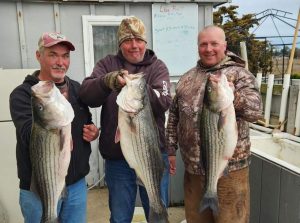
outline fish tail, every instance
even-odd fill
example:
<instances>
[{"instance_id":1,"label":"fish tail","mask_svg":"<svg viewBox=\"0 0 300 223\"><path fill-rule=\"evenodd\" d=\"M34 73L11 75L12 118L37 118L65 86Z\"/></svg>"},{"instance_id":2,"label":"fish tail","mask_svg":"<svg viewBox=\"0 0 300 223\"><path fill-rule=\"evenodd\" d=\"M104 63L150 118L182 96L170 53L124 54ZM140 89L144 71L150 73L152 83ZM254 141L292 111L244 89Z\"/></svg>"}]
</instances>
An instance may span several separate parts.
<instances>
[{"instance_id":1,"label":"fish tail","mask_svg":"<svg viewBox=\"0 0 300 223\"><path fill-rule=\"evenodd\" d=\"M216 195L214 196L212 196L204 195L203 199L201 203L199 211L200 213L204 211L206 208L210 208L215 216L216 214L217 216L219 209L219 204L218 199Z\"/></svg>"},{"instance_id":2,"label":"fish tail","mask_svg":"<svg viewBox=\"0 0 300 223\"><path fill-rule=\"evenodd\" d=\"M57 218L50 220L44 220L42 219L41 223L59 223L59 219Z\"/></svg>"},{"instance_id":3,"label":"fish tail","mask_svg":"<svg viewBox=\"0 0 300 223\"><path fill-rule=\"evenodd\" d=\"M155 212L153 209L153 208L150 207L149 219L149 223L169 223L168 216L168 214L166 208L163 208L163 211L160 213Z\"/></svg>"}]
</instances>

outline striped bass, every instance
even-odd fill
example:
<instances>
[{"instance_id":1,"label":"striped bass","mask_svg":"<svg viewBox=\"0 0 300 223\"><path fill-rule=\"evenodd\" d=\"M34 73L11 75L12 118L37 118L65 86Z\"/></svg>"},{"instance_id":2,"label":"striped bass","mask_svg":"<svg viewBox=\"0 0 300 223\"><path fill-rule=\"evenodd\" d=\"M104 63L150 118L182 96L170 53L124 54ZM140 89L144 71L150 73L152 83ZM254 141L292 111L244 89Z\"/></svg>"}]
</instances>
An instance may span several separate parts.
<instances>
[{"instance_id":1,"label":"striped bass","mask_svg":"<svg viewBox=\"0 0 300 223\"><path fill-rule=\"evenodd\" d=\"M71 132L71 123L74 117L74 112L70 104L65 97L61 94L59 90L52 81L41 81L32 87L32 109L33 119L30 142L30 156L32 168L31 186L30 190L36 193L41 199L43 209L43 213L41 223L47 223L58 222L57 217L57 204L60 197L65 186L65 179L70 161L72 145Z\"/></svg>"},{"instance_id":2,"label":"striped bass","mask_svg":"<svg viewBox=\"0 0 300 223\"><path fill-rule=\"evenodd\" d=\"M205 193L202 201L200 205L200 212L209 207L213 212L215 216L218 212L219 206L218 208L217 188L218 180L223 174L227 166L229 160L233 155L237 142L238 136L235 112L233 103L234 97L233 89L230 86L225 75L223 74L219 74L215 75L210 75L208 78L205 91L202 112L200 118L200 132L201 146L203 153L203 162L205 169L206 182L205 187Z\"/></svg>"},{"instance_id":3,"label":"striped bass","mask_svg":"<svg viewBox=\"0 0 300 223\"><path fill-rule=\"evenodd\" d=\"M126 79L126 84L122 89L117 98L117 103L119 106L118 121L118 125L120 136L120 143L123 154L130 167L134 169L137 176L146 189L148 195L150 208L149 219L149 223L164 223L168 222L168 216L166 208L161 200L160 191L160 184L164 169L164 165L160 149L159 148L159 139L158 130L153 115L146 87L146 83L142 73L132 74L122 76Z\"/></svg>"}]
</instances>

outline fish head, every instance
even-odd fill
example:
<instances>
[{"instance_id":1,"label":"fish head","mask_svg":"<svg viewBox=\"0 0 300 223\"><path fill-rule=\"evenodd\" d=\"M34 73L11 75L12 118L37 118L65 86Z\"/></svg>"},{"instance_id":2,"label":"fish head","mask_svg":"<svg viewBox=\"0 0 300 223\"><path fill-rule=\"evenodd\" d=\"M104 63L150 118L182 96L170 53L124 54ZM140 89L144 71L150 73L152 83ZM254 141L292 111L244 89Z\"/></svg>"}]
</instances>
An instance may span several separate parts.
<instances>
[{"instance_id":1,"label":"fish head","mask_svg":"<svg viewBox=\"0 0 300 223\"><path fill-rule=\"evenodd\" d=\"M120 108L126 112L131 113L137 113L144 108L144 101L146 88L146 84L143 73L138 73L136 74L129 74L123 77L125 78L126 84L122 89L118 96L117 97L117 103Z\"/></svg>"},{"instance_id":2,"label":"fish head","mask_svg":"<svg viewBox=\"0 0 300 223\"><path fill-rule=\"evenodd\" d=\"M71 105L66 98L62 95L57 87L56 87L54 82L50 81L39 81L39 83L31 87L32 92L32 96L31 98L32 102L32 106L33 120L36 122L40 123L40 125L47 129L53 129L60 128L67 125L71 123L74 117L74 113L73 109Z\"/></svg>"},{"instance_id":3,"label":"fish head","mask_svg":"<svg viewBox=\"0 0 300 223\"><path fill-rule=\"evenodd\" d=\"M207 80L204 98L204 102L212 112L219 112L228 107L232 103L234 99L234 95L233 90L230 86L227 80L227 78L225 74L219 73L220 74L210 75Z\"/></svg>"}]
</instances>

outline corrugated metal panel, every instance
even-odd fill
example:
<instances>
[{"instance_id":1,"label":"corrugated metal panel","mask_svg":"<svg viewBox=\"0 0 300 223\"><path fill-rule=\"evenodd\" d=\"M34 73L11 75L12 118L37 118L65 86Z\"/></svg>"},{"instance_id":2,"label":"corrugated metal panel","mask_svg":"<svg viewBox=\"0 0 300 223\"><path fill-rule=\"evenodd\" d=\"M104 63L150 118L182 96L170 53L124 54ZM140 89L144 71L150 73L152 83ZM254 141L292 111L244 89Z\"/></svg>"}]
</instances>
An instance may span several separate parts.
<instances>
[{"instance_id":1,"label":"corrugated metal panel","mask_svg":"<svg viewBox=\"0 0 300 223\"><path fill-rule=\"evenodd\" d=\"M205 23L204 26L210 25L213 24L213 14L211 13L213 9L211 5L205 5L204 8L204 19Z\"/></svg>"},{"instance_id":2,"label":"corrugated metal panel","mask_svg":"<svg viewBox=\"0 0 300 223\"><path fill-rule=\"evenodd\" d=\"M59 6L58 4L54 4L53 7L54 12L55 26L55 31L57 32L61 32L60 23L60 13Z\"/></svg>"},{"instance_id":3,"label":"corrugated metal panel","mask_svg":"<svg viewBox=\"0 0 300 223\"><path fill-rule=\"evenodd\" d=\"M60 5L61 28L61 32L65 34L75 45L76 50L71 53L71 63L69 71L70 76L77 81L81 82L85 76L84 67L84 56L83 45L82 22L82 15L90 15L90 9L89 5L81 5L75 4L73 5Z\"/></svg>"},{"instance_id":4,"label":"corrugated metal panel","mask_svg":"<svg viewBox=\"0 0 300 223\"><path fill-rule=\"evenodd\" d=\"M96 13L96 9L94 4L91 4L90 7L90 15L95 15Z\"/></svg>"},{"instance_id":5,"label":"corrugated metal panel","mask_svg":"<svg viewBox=\"0 0 300 223\"><path fill-rule=\"evenodd\" d=\"M21 54L22 68L27 68L28 66L27 57L27 53L25 33L24 24L23 13L22 4L21 2L17 2L17 16L18 26L19 36L20 44Z\"/></svg>"},{"instance_id":6,"label":"corrugated metal panel","mask_svg":"<svg viewBox=\"0 0 300 223\"><path fill-rule=\"evenodd\" d=\"M23 15L24 21L25 35L27 50L27 58L28 68L36 68L40 66L36 59L35 54L38 47L38 41L40 37L43 32L51 31L55 31L55 22L54 17L53 4L40 4L34 3L30 4L26 3L23 3ZM22 68L20 67L13 67L16 68Z\"/></svg>"},{"instance_id":7,"label":"corrugated metal panel","mask_svg":"<svg viewBox=\"0 0 300 223\"><path fill-rule=\"evenodd\" d=\"M86 4L91 3L96 4L94 3L111 2L146 2L159 3L166 2L164 3L174 2L172 3L179 2L190 2L209 3L214 3L215 5L219 5L220 3L224 3L231 2L231 0L54 0L51 2L55 3L59 3L63 4L70 3L77 3ZM49 0L22 0L22 2L40 2L38 3L45 2L49 2ZM4 1L14 1L16 2L20 0L1 0Z\"/></svg>"},{"instance_id":8,"label":"corrugated metal panel","mask_svg":"<svg viewBox=\"0 0 300 223\"><path fill-rule=\"evenodd\" d=\"M118 3L120 4L112 3L104 3L100 5L99 4L95 5L96 7L96 15L114 15L116 16L125 15L125 6L129 3Z\"/></svg>"},{"instance_id":9,"label":"corrugated metal panel","mask_svg":"<svg viewBox=\"0 0 300 223\"><path fill-rule=\"evenodd\" d=\"M259 223L261 204L260 206L261 198L261 187L262 169L262 165L263 161L259 158L253 155L252 154L251 160L250 171L249 175L250 181L250 220L251 223Z\"/></svg>"},{"instance_id":10,"label":"corrugated metal panel","mask_svg":"<svg viewBox=\"0 0 300 223\"><path fill-rule=\"evenodd\" d=\"M212 12L213 10L213 6L209 4L199 4L199 6L198 11L199 9L198 16L199 30L200 30L204 27L208 25L214 24L213 23L213 16Z\"/></svg>"},{"instance_id":11,"label":"corrugated metal panel","mask_svg":"<svg viewBox=\"0 0 300 223\"><path fill-rule=\"evenodd\" d=\"M273 223L278 223L278 218L279 206L280 184L280 171L282 170L270 162L266 162L263 162L262 171L262 180L261 201L261 210L260 223L272 222Z\"/></svg>"},{"instance_id":12,"label":"corrugated metal panel","mask_svg":"<svg viewBox=\"0 0 300 223\"><path fill-rule=\"evenodd\" d=\"M264 223L268 222L277 223L300 223L300 175L293 172L258 155L252 155L252 162L250 168L251 203L250 223Z\"/></svg>"},{"instance_id":13,"label":"corrugated metal panel","mask_svg":"<svg viewBox=\"0 0 300 223\"><path fill-rule=\"evenodd\" d=\"M281 182L280 201L279 222L280 223L289 223L287 222L294 223L299 223L300 221L300 176L283 169L281 175Z\"/></svg>"},{"instance_id":14,"label":"corrugated metal panel","mask_svg":"<svg viewBox=\"0 0 300 223\"><path fill-rule=\"evenodd\" d=\"M21 57L19 40L18 25L17 20L16 3L8 3L0 3L0 40L0 68L21 68L21 62L22 64Z\"/></svg>"}]
</instances>

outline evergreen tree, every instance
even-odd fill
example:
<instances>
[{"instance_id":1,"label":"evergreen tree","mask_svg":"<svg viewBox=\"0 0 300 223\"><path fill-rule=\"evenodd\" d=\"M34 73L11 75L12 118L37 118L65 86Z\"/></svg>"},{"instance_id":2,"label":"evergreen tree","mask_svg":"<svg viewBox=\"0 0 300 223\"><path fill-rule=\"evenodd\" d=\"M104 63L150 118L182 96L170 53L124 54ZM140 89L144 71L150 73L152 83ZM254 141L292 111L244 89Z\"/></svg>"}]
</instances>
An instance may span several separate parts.
<instances>
[{"instance_id":1,"label":"evergreen tree","mask_svg":"<svg viewBox=\"0 0 300 223\"><path fill-rule=\"evenodd\" d=\"M237 16L238 14L236 10L238 6L231 5L227 7L223 6L218 8L218 10L214 12L213 17L214 24L219 26L223 28L225 32L227 40L228 50L240 55L240 42L244 41L246 42L248 59L249 70L255 74L261 72L265 74L269 73L272 69L272 52L271 47L268 41L262 41L255 39L255 35L251 34L249 30L258 24L254 14L248 14L244 15L240 18Z\"/></svg>"}]
</instances>

